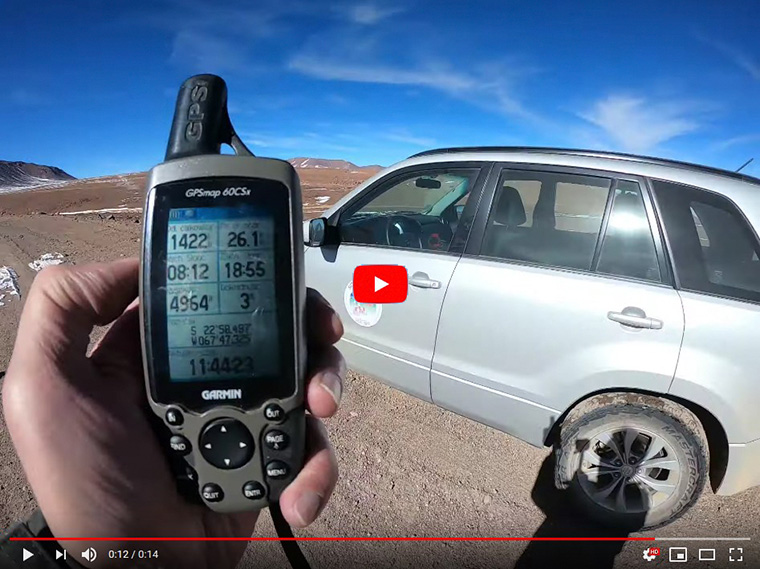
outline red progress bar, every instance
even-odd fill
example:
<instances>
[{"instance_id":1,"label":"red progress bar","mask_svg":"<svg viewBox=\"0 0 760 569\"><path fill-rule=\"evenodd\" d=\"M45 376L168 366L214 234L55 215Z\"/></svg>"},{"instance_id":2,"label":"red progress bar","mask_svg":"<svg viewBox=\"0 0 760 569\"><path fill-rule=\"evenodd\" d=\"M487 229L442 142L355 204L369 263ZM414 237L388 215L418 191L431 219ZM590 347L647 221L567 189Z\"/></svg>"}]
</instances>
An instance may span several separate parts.
<instances>
[{"instance_id":1,"label":"red progress bar","mask_svg":"<svg viewBox=\"0 0 760 569\"><path fill-rule=\"evenodd\" d=\"M602 537L598 538L590 537L298 537L290 538L268 537L219 537L203 538L181 537L148 537L144 538L136 537L109 538L105 537L83 538L65 538L11 537L9 541L654 541L655 537Z\"/></svg>"}]
</instances>

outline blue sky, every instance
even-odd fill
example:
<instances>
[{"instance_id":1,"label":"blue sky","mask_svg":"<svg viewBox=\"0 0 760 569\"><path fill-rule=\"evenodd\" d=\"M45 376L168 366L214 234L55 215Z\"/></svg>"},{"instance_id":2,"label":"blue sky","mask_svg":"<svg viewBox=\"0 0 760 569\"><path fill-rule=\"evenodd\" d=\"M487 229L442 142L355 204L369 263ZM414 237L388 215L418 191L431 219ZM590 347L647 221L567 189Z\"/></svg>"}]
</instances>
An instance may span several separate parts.
<instances>
[{"instance_id":1,"label":"blue sky","mask_svg":"<svg viewBox=\"0 0 760 569\"><path fill-rule=\"evenodd\" d=\"M188 75L203 72L220 74L228 82L232 119L242 137L257 155L281 157L306 156L349 159L359 164L390 164L425 148L458 145L543 145L617 150L675 158L735 169L753 155L756 161L743 171L760 177L760 1L684 1L487 1L451 2L414 0L397 2L264 0L243 2L76 0L40 2L0 0L0 67L5 73L0 95L0 159L28 161L58 166L78 177L144 170L163 159L177 88Z\"/></svg>"}]
</instances>

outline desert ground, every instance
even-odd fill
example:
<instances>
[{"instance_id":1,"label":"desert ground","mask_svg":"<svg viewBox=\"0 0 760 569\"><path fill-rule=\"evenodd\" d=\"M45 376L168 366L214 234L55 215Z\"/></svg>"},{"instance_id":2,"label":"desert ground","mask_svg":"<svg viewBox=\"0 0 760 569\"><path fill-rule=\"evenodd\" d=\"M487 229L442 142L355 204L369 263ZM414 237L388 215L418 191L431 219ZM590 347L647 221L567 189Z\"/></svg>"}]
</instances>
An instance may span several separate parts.
<instances>
[{"instance_id":1,"label":"desert ground","mask_svg":"<svg viewBox=\"0 0 760 569\"><path fill-rule=\"evenodd\" d=\"M607 536L619 535L587 524L570 513L566 497L551 487L551 459L546 449L537 449L495 431L384 386L371 379L350 372L340 412L326 424L338 456L341 475L335 494L319 520L308 529L295 531L299 537L508 537ZM64 262L79 264L137 255L140 247L140 222L144 176L138 175L75 182L49 190L37 190L0 195L0 266L12 267L18 275L19 296L7 294L0 301L0 371L8 365L21 308L36 272L28 265L45 254L57 253ZM313 541L301 545L313 568L363 567L374 568L513 567L642 567L642 551L649 543L454 541ZM650 534L659 537L702 538L706 541L666 541L658 544L665 552L653 564L666 563L669 546L687 546L694 565L707 568L760 566L760 488L731 497L715 497L708 491L693 509L675 523ZM6 527L34 510L35 503L4 425L0 420L0 527ZM306 217L317 215L367 175L307 168L301 171ZM253 542L239 567L287 567L286 561L276 542ZM717 562L696 562L698 548L717 548ZM268 514L261 515L257 536L275 536ZM711 541L709 537L750 536L753 541L733 544ZM743 562L728 562L728 547L744 547Z\"/></svg>"}]
</instances>

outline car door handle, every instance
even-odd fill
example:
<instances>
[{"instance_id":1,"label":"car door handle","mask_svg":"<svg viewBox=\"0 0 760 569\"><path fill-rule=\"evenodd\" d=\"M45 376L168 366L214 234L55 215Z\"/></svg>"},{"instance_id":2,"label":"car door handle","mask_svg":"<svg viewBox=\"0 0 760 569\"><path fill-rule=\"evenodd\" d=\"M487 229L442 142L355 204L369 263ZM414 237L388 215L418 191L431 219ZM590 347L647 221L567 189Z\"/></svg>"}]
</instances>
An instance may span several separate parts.
<instances>
[{"instance_id":1,"label":"car door handle","mask_svg":"<svg viewBox=\"0 0 760 569\"><path fill-rule=\"evenodd\" d=\"M436 280L430 279L426 273L422 272L415 272L409 279L409 284L418 288L439 289L441 286L441 282Z\"/></svg>"},{"instance_id":2,"label":"car door handle","mask_svg":"<svg viewBox=\"0 0 760 569\"><path fill-rule=\"evenodd\" d=\"M620 312L611 311L607 313L608 319L629 327L647 329L662 329L663 325L662 321L651 317L647 317L645 312L641 309L636 307L626 307Z\"/></svg>"}]
</instances>

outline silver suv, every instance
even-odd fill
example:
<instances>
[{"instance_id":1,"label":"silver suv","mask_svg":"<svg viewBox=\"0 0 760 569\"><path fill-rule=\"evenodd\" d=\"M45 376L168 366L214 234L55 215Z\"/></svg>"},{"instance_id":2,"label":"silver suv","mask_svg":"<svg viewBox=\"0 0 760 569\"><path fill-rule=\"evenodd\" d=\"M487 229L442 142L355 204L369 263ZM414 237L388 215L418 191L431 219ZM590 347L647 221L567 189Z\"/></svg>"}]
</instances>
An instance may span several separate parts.
<instances>
[{"instance_id":1,"label":"silver suv","mask_svg":"<svg viewBox=\"0 0 760 569\"><path fill-rule=\"evenodd\" d=\"M760 355L760 180L739 174L680 162L609 153L535 148L463 148L424 152L386 169L343 198L320 219L307 221L306 279L342 313L346 332L340 346L350 366L405 392L539 446L556 448L556 485L567 490L587 514L605 523L633 529L651 528L674 520L695 502L709 478L716 494L729 495L760 483ZM352 276L356 265L401 264L408 270L408 300L399 304L359 304L353 299Z\"/></svg>"}]
</instances>

